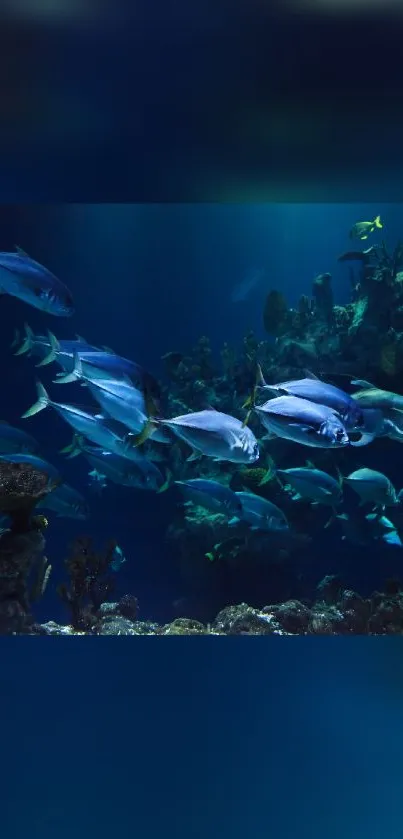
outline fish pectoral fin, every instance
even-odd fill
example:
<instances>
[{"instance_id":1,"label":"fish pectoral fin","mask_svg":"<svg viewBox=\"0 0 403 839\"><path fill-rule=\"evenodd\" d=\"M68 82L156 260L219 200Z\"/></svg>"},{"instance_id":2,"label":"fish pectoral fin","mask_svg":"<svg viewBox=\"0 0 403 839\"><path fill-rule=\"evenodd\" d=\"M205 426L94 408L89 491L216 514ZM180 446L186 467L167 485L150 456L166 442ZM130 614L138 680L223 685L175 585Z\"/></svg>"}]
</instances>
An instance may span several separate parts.
<instances>
[{"instance_id":1,"label":"fish pectoral fin","mask_svg":"<svg viewBox=\"0 0 403 839\"><path fill-rule=\"evenodd\" d=\"M308 425L304 425L297 422L293 422L295 423L290 423L287 425L291 428L297 428L307 434L315 434L317 433L314 427Z\"/></svg>"},{"instance_id":2,"label":"fish pectoral fin","mask_svg":"<svg viewBox=\"0 0 403 839\"><path fill-rule=\"evenodd\" d=\"M163 493L164 492L171 486L173 477L172 472L168 469L167 468L166 473L165 480L162 486L157 490L157 494Z\"/></svg>"},{"instance_id":3,"label":"fish pectoral fin","mask_svg":"<svg viewBox=\"0 0 403 839\"><path fill-rule=\"evenodd\" d=\"M236 517L238 516L233 516L228 522L229 527L230 526L234 526L238 524L240 522L240 518Z\"/></svg>"}]
</instances>

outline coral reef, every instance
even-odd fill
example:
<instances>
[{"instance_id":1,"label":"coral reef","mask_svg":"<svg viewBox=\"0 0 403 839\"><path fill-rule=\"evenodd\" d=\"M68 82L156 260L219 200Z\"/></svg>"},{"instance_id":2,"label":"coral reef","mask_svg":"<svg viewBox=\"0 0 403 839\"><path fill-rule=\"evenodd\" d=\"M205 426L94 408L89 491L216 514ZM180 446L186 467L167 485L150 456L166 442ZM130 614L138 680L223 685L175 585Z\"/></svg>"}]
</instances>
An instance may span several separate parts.
<instances>
[{"instance_id":1,"label":"coral reef","mask_svg":"<svg viewBox=\"0 0 403 839\"><path fill-rule=\"evenodd\" d=\"M46 475L10 464L0 464L0 512L10 517L10 527L0 535L0 633L29 631L44 634L157 635L204 634L403 634L403 594L397 581L389 581L384 592L374 592L369 598L347 589L329 564L321 570L329 572L314 592L298 584L300 569L309 563L313 539L329 524L330 510L298 498L275 478L272 457L277 467L306 466L307 451L282 439L262 439L262 428L253 412L248 423L261 442L261 454L257 466L238 466L209 459L189 460L190 448L179 439L166 447L152 440L147 443L156 459L159 452L166 468L178 481L202 477L220 481L235 491L250 491L281 507L291 527L288 533L256 532L236 520L229 525L228 517L196 506L186 506L178 500L177 512L168 529L167 537L179 578L199 593L234 578L242 581L234 597L220 597L211 614L219 613L210 625L186 616L162 625L139 619L137 599L129 594L116 603L108 602L113 593L114 579L109 567L115 542L99 553L88 538L78 539L65 563L69 579L58 590L69 612L69 627L48 623L41 626L32 623L31 604L43 593L51 568L44 554L44 519L33 515L34 504L48 491ZM263 323L267 338L262 341L250 330L236 349L225 342L218 359L205 335L191 349L175 347L164 355L165 383L157 386L161 415L168 417L213 406L244 421L258 381L258 364L268 384L300 377L308 371L347 387L351 376L375 382L378 387L400 392L403 369L403 246L400 242L390 253L383 242L361 251L350 250L339 257L349 276L351 299L344 305L335 304L330 272L313 277L311 293L302 295L293 309L280 290L271 289L264 302ZM338 477L361 465L362 451L318 450L308 454L314 466ZM249 598L248 581L264 579L264 601L273 598L273 604L258 608L238 601ZM272 582L283 574L285 582L280 594ZM290 568L294 557L299 568L284 572L284 559Z\"/></svg>"},{"instance_id":2,"label":"coral reef","mask_svg":"<svg viewBox=\"0 0 403 839\"><path fill-rule=\"evenodd\" d=\"M70 611L72 625L74 629L81 630L93 629L98 623L101 606L106 602L114 587L114 581L110 566L114 553L116 542L112 542L101 552L94 549L92 539L88 537L80 537L72 544L70 554L65 561L69 580L58 587L58 593Z\"/></svg>"},{"instance_id":3,"label":"coral reef","mask_svg":"<svg viewBox=\"0 0 403 839\"><path fill-rule=\"evenodd\" d=\"M86 631L97 635L288 635L403 635L403 591L398 580L387 581L384 592L374 592L369 598L363 598L358 594L343 587L342 581L332 577L326 577L317 587L316 599L311 603L293 600L257 608L244 603L228 606L222 609L210 625L193 619L179 618L170 623L162 625L149 621L140 621L123 616L119 603L111 603L99 610L97 621ZM31 634L62 635L83 634L84 630L73 626L63 626L51 622L41 625L32 625Z\"/></svg>"},{"instance_id":4,"label":"coral reef","mask_svg":"<svg viewBox=\"0 0 403 839\"><path fill-rule=\"evenodd\" d=\"M0 466L0 512L7 517L7 527L1 531L0 540L0 634L22 633L28 630L32 620L31 609L33 601L43 594L49 577L51 567L43 554L45 546L44 532L48 521L42 516L33 515L35 506L51 489L47 475L28 464L1 461Z\"/></svg>"}]
</instances>

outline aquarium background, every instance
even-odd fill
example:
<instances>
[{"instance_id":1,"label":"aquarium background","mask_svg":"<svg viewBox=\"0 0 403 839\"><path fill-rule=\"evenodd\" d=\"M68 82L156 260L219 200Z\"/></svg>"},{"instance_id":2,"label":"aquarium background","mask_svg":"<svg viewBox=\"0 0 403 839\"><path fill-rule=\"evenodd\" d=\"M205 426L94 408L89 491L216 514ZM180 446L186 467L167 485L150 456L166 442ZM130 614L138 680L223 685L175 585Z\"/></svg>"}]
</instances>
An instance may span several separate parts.
<instances>
[{"instance_id":1,"label":"aquarium background","mask_svg":"<svg viewBox=\"0 0 403 839\"><path fill-rule=\"evenodd\" d=\"M165 376L161 356L170 351L188 351L203 334L209 338L217 360L224 341L237 348L251 328L259 340L267 339L261 318L266 294L273 288L281 290L292 307L303 293L309 294L314 276L329 271L332 275L336 304L350 300L349 272L336 258L349 247L348 231L357 220L370 219L380 213L384 222L383 239L392 250L402 234L402 205L336 204L190 205L71 204L2 207L0 250L12 250L16 244L47 266L71 288L77 311L70 320L47 316L10 297L0 298L0 344L3 360L3 419L20 425L38 438L48 459L60 466L67 481L86 494L92 507L89 522L51 518L46 551L54 570L44 599L35 607L38 619L67 620L67 614L55 591L65 572L62 564L71 541L79 534L90 534L101 548L108 539L115 538L123 548L127 561L117 576L117 594L134 593L139 600L141 619L169 620L178 613L208 621L226 604L245 601L257 606L283 598L308 595L327 573L341 573L346 585L365 595L401 570L400 552L394 548L355 549L318 529L308 554L295 554L287 567L267 565L260 575L250 578L247 567L235 572L206 566L206 573L193 579L191 568L184 576L165 533L176 511L177 498L170 492L158 495L111 486L99 497L92 497L86 490L88 469L83 458L66 461L56 453L72 439L68 428L51 410L23 423L18 417L34 402L36 373L32 358L14 358L10 346L14 333L26 320L35 332L50 328L59 338L71 338L76 332L94 344L105 345L147 367L155 376ZM399 444L389 448L378 442L365 451L363 464L384 470L399 489L402 485ZM255 270L264 270L263 279L239 302L235 290ZM51 393L59 400L77 401L69 387L53 387ZM50 383L55 367L40 372L44 383Z\"/></svg>"}]
</instances>

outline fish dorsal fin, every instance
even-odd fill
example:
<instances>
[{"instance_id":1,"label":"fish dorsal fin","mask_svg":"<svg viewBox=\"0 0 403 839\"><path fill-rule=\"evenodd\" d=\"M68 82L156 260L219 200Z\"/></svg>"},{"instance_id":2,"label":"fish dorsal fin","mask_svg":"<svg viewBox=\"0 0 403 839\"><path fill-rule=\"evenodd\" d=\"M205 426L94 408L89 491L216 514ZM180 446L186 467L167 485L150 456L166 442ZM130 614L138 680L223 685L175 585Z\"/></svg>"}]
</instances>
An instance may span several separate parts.
<instances>
[{"instance_id":1,"label":"fish dorsal fin","mask_svg":"<svg viewBox=\"0 0 403 839\"><path fill-rule=\"evenodd\" d=\"M15 244L15 249L17 254L20 256L27 257L25 258L31 259L31 258L20 246L16 245Z\"/></svg>"},{"instance_id":2,"label":"fish dorsal fin","mask_svg":"<svg viewBox=\"0 0 403 839\"><path fill-rule=\"evenodd\" d=\"M307 369L303 368L305 369L303 371L306 378L318 381L321 381L321 379L315 374L311 371Z\"/></svg>"},{"instance_id":3,"label":"fish dorsal fin","mask_svg":"<svg viewBox=\"0 0 403 839\"><path fill-rule=\"evenodd\" d=\"M108 354L116 355L116 352L112 349L111 348L104 345L102 348L105 352L110 353Z\"/></svg>"},{"instance_id":4,"label":"fish dorsal fin","mask_svg":"<svg viewBox=\"0 0 403 839\"><path fill-rule=\"evenodd\" d=\"M87 343L85 338L84 338L80 335L76 333L76 340L82 343Z\"/></svg>"},{"instance_id":5,"label":"fish dorsal fin","mask_svg":"<svg viewBox=\"0 0 403 839\"><path fill-rule=\"evenodd\" d=\"M307 468L312 469L316 469L315 465L312 461L308 460L306 460L305 465Z\"/></svg>"}]
</instances>

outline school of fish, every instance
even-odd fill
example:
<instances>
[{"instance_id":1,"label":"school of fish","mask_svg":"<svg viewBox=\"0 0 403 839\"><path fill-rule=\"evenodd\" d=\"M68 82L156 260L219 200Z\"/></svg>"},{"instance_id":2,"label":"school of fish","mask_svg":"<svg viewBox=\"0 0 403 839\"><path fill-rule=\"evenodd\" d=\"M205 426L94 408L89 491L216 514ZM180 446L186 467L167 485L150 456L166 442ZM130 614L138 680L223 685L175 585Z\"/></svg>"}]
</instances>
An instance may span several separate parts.
<instances>
[{"instance_id":1,"label":"school of fish","mask_svg":"<svg viewBox=\"0 0 403 839\"><path fill-rule=\"evenodd\" d=\"M60 369L53 379L54 384L80 383L96 407L90 408L52 398L40 380L36 381L37 399L22 416L27 418L47 409L57 413L72 431L72 441L61 450L69 459L80 455L89 463L89 485L99 493L111 484L159 493L175 484L186 505L196 505L227 517L229 528L242 522L248 529L274 534L290 534L291 528L283 511L276 505L252 492L232 490L224 483L206 478L178 479L156 462L164 463L164 446L172 447L178 438L189 447L188 462L204 457L241 466L258 464L267 439L282 438L308 448L331 449L366 446L381 436L403 441L403 396L378 389L369 382L351 379L357 391L351 394L310 374L300 379L268 384L259 367L253 392L245 404L243 418L234 417L213 408L207 408L173 417L161 416L159 385L155 378L138 364L108 349L90 344L80 336L67 340L59 339L49 330L38 336L25 324L23 335L17 334L12 346L16 354L36 357L38 371L56 363ZM376 539L401 547L399 528L384 516L384 511L402 506L403 490L397 491L385 474L364 467L344 476L333 476L309 463L304 467L278 469L272 464L265 480L276 480L291 493L293 500L305 499L314 505L330 507L332 520L339 520L344 538L358 545ZM18 249L16 253L0 253L0 293L12 295L50 315L67 318L73 314L74 306L71 293L52 273ZM47 474L51 491L38 507L64 517L83 519L89 517L89 506L82 494L66 483L54 466L41 458L38 443L27 433L4 422L0 426L0 459L31 464ZM358 495L363 511L357 510L353 516L342 511L345 484ZM363 239L381 224L378 216L374 221L358 223L350 235ZM252 413L259 419L261 434L258 439L248 425ZM126 560L118 547L112 568L117 571ZM148 449L149 444L160 444L162 453L157 459Z\"/></svg>"}]
</instances>

